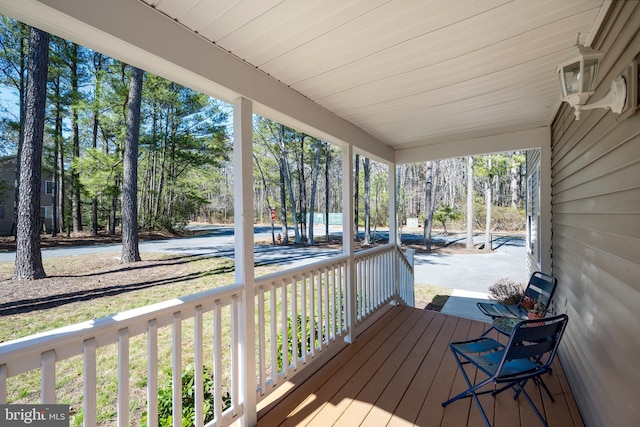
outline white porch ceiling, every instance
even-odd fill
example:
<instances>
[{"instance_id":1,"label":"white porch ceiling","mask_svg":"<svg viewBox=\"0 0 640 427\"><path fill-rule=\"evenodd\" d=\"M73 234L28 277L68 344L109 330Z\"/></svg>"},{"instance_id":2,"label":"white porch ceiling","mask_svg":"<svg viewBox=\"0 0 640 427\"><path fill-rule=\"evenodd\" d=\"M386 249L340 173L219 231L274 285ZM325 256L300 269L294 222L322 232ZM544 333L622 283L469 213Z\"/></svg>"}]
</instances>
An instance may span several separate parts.
<instances>
[{"instance_id":1,"label":"white porch ceiling","mask_svg":"<svg viewBox=\"0 0 640 427\"><path fill-rule=\"evenodd\" d=\"M408 157L431 146L443 148L461 141L486 141L487 148L477 147L478 152L491 151L491 137L547 128L561 97L554 69L573 44L578 32L584 42L598 22L604 0L202 0L122 0L106 2L104 14L124 15L140 9L137 5L144 4L147 10L136 23L123 21L122 25L139 25L143 35L127 34L115 24L104 24L105 18L90 16L102 14L99 0L90 0L85 11L73 0L20 0L25 3L44 4L152 54L152 43L168 45L166 33L178 27L241 60L248 66L292 90L329 113L355 126L356 139L370 138L374 145L389 146L371 153L388 158L388 147ZM20 18L35 19L32 24L43 23L45 29L57 27L65 37L65 26L33 8L12 5L13 0L0 0L0 13L4 9ZM296 111L283 111L266 99L253 99L284 115L276 118L294 126L302 121L319 130L319 136L334 135L329 126L323 130L324 119L317 119L318 111L308 113L313 118L296 117ZM177 37L171 49L182 50L183 55L208 55L198 43L187 44ZM87 37L84 31L71 29L71 38L90 47L100 47L99 37ZM235 93L252 98L252 92L212 77L203 76ZM171 19L149 21L148 14L161 14ZM140 59L138 66L157 73L153 66ZM367 150L368 146L354 142L360 149ZM208 93L218 96L213 86ZM230 95L220 92L222 100ZM347 135L335 135L344 141Z\"/></svg>"}]
</instances>

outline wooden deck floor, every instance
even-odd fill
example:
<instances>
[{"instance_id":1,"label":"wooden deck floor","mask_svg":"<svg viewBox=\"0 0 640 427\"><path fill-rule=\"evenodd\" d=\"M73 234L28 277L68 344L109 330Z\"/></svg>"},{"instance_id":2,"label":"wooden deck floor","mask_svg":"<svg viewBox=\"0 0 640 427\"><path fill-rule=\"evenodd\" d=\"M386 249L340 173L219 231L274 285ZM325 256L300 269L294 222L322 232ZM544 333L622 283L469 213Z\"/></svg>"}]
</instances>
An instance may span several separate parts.
<instances>
[{"instance_id":1,"label":"wooden deck floor","mask_svg":"<svg viewBox=\"0 0 640 427\"><path fill-rule=\"evenodd\" d=\"M258 424L262 426L293 425L327 426L331 425L396 426L406 425L433 426L484 426L479 410L471 399L462 399L442 409L441 402L465 389L465 383L448 348L449 341L478 337L488 324L445 315L433 311L403 307L395 307L359 336L356 342L342 351L308 379L297 386L293 392L259 414ZM530 381L527 390L552 427L584 426L558 359L556 358L553 373L544 378L555 399L555 404ZM524 398L513 400L510 390L494 397L489 394L480 397L486 412L494 427L507 426L537 426L541 424Z\"/></svg>"}]
</instances>

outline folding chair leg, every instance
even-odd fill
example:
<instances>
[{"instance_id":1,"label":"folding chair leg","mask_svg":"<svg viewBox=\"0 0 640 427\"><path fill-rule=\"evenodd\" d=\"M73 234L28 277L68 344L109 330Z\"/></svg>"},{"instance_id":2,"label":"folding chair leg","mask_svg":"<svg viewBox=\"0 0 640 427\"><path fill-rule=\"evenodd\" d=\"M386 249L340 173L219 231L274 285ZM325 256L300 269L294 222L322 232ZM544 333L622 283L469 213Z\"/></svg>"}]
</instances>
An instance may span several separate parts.
<instances>
[{"instance_id":1,"label":"folding chair leg","mask_svg":"<svg viewBox=\"0 0 640 427\"><path fill-rule=\"evenodd\" d=\"M490 390L485 392L477 393L475 391L492 382L489 377L475 386L473 386L468 377L463 367L463 365L460 361L457 354L455 352L453 353L459 368L468 386L468 389L462 392L446 401L442 403L442 407L445 407L449 404L455 401L463 398L472 397L478 407L485 422L488 427L492 427L485 412L476 394L483 394L491 392Z\"/></svg>"},{"instance_id":2,"label":"folding chair leg","mask_svg":"<svg viewBox=\"0 0 640 427\"><path fill-rule=\"evenodd\" d=\"M536 378L533 378L535 383L542 387L546 392L552 402L555 402L555 400L543 379L539 377L534 377Z\"/></svg>"},{"instance_id":3,"label":"folding chair leg","mask_svg":"<svg viewBox=\"0 0 640 427\"><path fill-rule=\"evenodd\" d=\"M548 427L548 424L533 402L528 394L524 389L524 383L526 383L526 379L521 385L518 381L517 383L519 391L523 394L530 405L533 409L537 416L544 426L544 427Z\"/></svg>"}]
</instances>

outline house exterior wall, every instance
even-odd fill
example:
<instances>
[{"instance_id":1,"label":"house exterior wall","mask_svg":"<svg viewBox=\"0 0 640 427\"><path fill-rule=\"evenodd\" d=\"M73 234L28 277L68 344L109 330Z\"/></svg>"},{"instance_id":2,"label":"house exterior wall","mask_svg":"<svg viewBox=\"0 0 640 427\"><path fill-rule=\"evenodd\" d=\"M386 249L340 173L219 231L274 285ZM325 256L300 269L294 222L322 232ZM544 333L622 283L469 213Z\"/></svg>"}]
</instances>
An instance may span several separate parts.
<instances>
[{"instance_id":1,"label":"house exterior wall","mask_svg":"<svg viewBox=\"0 0 640 427\"><path fill-rule=\"evenodd\" d=\"M570 317L560 356L585 422L586 426L636 426L640 416L638 399L640 340L637 330L640 320L640 114L630 109L619 116L607 110L599 109L583 112L581 119L576 121L571 107L563 103L552 125L551 167L552 175L552 268L559 282L555 299L557 309ZM640 2L614 2L591 46L605 53L600 67L597 90L589 102L598 101L606 94L613 78L623 73L640 51Z\"/></svg>"},{"instance_id":2,"label":"house exterior wall","mask_svg":"<svg viewBox=\"0 0 640 427\"><path fill-rule=\"evenodd\" d=\"M16 156L0 159L0 181L3 181L6 187L6 191L0 195L0 235L11 235L13 228L14 207L15 199L16 166ZM43 223L43 227L42 231L51 233L53 221L53 197L51 193L52 187L52 179L48 174L43 171L40 188L41 194L41 218Z\"/></svg>"},{"instance_id":3,"label":"house exterior wall","mask_svg":"<svg viewBox=\"0 0 640 427\"><path fill-rule=\"evenodd\" d=\"M533 272L541 270L541 252L542 250L540 236L541 219L540 200L540 176L541 172L540 155L540 150L527 150L526 155L527 174L526 183L526 270L528 278ZM550 274L550 271L545 272Z\"/></svg>"},{"instance_id":4,"label":"house exterior wall","mask_svg":"<svg viewBox=\"0 0 640 427\"><path fill-rule=\"evenodd\" d=\"M15 157L6 158L0 159L0 182L5 190L0 196L0 235L7 235L11 234L14 211L14 195L16 159Z\"/></svg>"}]
</instances>

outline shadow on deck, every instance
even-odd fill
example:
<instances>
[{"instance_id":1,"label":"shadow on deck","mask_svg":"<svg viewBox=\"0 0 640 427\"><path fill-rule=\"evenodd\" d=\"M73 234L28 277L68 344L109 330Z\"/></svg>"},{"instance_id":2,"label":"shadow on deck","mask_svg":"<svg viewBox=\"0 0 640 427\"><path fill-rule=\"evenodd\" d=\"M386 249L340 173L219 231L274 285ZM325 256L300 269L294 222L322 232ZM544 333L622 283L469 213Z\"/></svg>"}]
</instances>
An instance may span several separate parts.
<instances>
[{"instance_id":1,"label":"shadow on deck","mask_svg":"<svg viewBox=\"0 0 640 427\"><path fill-rule=\"evenodd\" d=\"M354 344L348 346L306 380L297 385L289 394L270 404L264 402L259 414L258 426L293 425L347 425L380 426L384 425L455 426L484 426L479 410L470 399L463 399L443 408L440 403L466 388L464 381L448 348L448 342L479 336L488 324L446 315L437 312L400 306L394 307L359 336ZM560 363L556 357L553 373L544 378L554 397L555 403L532 382L528 383L527 390L548 420L550 427L584 426ZM479 397L493 426L535 426L541 424L524 398L513 400L511 392L506 391L495 397L487 395Z\"/></svg>"}]
</instances>

